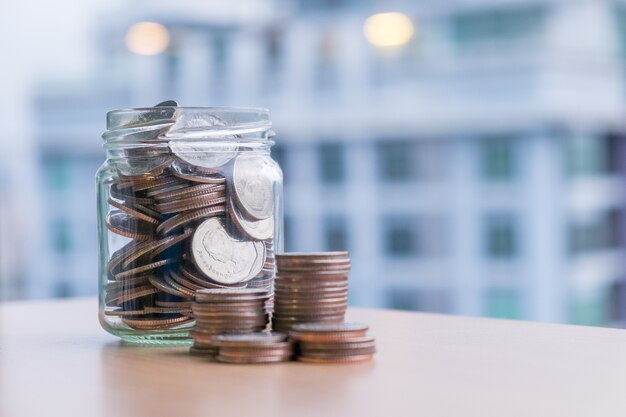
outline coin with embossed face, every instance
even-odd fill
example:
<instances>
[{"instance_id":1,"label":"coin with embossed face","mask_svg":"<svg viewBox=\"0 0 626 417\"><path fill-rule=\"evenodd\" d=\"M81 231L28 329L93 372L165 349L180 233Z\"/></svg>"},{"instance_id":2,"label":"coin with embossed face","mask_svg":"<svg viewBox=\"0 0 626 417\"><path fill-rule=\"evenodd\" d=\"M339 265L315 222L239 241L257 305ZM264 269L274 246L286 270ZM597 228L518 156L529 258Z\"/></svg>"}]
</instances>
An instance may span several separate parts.
<instances>
[{"instance_id":1,"label":"coin with embossed face","mask_svg":"<svg viewBox=\"0 0 626 417\"><path fill-rule=\"evenodd\" d=\"M257 155L240 154L235 160L233 168L233 174L232 185L237 203L243 214L253 219L259 220L266 219L272 216L273 210L273 188L271 172L273 169L268 158Z\"/></svg>"},{"instance_id":2,"label":"coin with embossed face","mask_svg":"<svg viewBox=\"0 0 626 417\"><path fill-rule=\"evenodd\" d=\"M231 284L250 280L260 272L265 261L265 248L263 243L239 240L229 234L220 220L216 218L210 218L202 223L196 230L192 239L191 250L192 258L199 271L218 283Z\"/></svg>"}]
</instances>

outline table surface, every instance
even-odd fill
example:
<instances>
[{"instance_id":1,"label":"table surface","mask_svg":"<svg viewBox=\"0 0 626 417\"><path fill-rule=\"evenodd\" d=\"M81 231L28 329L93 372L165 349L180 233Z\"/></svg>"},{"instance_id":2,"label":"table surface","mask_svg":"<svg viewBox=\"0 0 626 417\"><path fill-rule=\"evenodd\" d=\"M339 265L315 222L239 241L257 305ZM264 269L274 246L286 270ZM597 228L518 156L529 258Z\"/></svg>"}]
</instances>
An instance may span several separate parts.
<instances>
[{"instance_id":1,"label":"table surface","mask_svg":"<svg viewBox=\"0 0 626 417\"><path fill-rule=\"evenodd\" d=\"M596 416L623 415L626 409L626 330L578 327L379 310L351 309L349 320L368 322L379 344L375 362L356 365L314 365L295 362L271 365L230 365L211 363L189 355L184 347L148 347L123 345L98 327L96 302L93 298L68 301L27 302L0 304L0 416L221 416L418 416Z\"/></svg>"}]
</instances>

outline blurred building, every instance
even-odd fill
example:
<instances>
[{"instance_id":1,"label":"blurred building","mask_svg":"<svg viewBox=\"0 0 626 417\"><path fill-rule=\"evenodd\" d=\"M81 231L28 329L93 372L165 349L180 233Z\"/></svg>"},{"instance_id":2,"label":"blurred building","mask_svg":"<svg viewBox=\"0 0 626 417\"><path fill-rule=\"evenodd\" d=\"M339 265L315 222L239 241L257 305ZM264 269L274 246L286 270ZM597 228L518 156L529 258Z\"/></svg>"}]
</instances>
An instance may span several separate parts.
<instances>
[{"instance_id":1,"label":"blurred building","mask_svg":"<svg viewBox=\"0 0 626 417\"><path fill-rule=\"evenodd\" d=\"M234 8L227 2L154 2L104 17L95 45L101 52L95 78L83 84L46 83L37 96L40 159L44 174L42 189L48 199L45 261L49 274L31 287L58 296L93 294L96 290L97 248L93 176L104 155L99 139L106 109L146 105L174 97L184 105L264 106L270 108L278 135L275 153L286 175L286 250L350 250L353 261L351 303L359 305L585 324L612 324L623 318L624 244L620 231L624 207L624 150L626 6L618 1L496 1L388 2L333 0L299 2L250 2ZM130 26L142 20L164 24L169 41L160 53L147 56L141 54L158 46L159 32L127 46L124 39ZM399 14L369 17L390 10Z\"/></svg>"}]
</instances>

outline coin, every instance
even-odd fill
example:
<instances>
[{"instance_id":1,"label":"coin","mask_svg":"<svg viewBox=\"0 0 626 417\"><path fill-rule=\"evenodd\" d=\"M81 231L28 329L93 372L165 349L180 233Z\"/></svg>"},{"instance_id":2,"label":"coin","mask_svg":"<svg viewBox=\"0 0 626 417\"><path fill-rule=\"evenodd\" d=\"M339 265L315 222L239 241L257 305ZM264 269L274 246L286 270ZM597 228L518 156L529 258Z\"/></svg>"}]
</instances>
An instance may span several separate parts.
<instances>
[{"instance_id":1,"label":"coin","mask_svg":"<svg viewBox=\"0 0 626 417\"><path fill-rule=\"evenodd\" d=\"M366 362L373 360L373 354L366 354L362 355L353 356L335 357L328 357L324 358L304 356L298 356L296 360L303 362L315 364L344 364Z\"/></svg>"},{"instance_id":2,"label":"coin","mask_svg":"<svg viewBox=\"0 0 626 417\"><path fill-rule=\"evenodd\" d=\"M198 270L211 279L219 283L229 284L247 281L251 279L259 273L265 260L265 248L262 242L241 241L233 237L228 233L219 219L211 218L202 223L196 230L192 239L191 248L192 259Z\"/></svg>"},{"instance_id":3,"label":"coin","mask_svg":"<svg viewBox=\"0 0 626 417\"><path fill-rule=\"evenodd\" d=\"M267 158L257 155L241 154L235 160L233 167L233 180L232 178L233 193L240 209L248 217L258 220L266 219L272 216L273 210L273 189L272 176L266 172L272 170Z\"/></svg>"},{"instance_id":4,"label":"coin","mask_svg":"<svg viewBox=\"0 0 626 417\"><path fill-rule=\"evenodd\" d=\"M187 316L182 316L177 318L155 319L134 319L122 318L123 322L130 327L136 329L157 329L177 327L184 324L189 323L193 320Z\"/></svg>"},{"instance_id":5,"label":"coin","mask_svg":"<svg viewBox=\"0 0 626 417\"><path fill-rule=\"evenodd\" d=\"M184 163L179 160L177 160L172 163L171 167L173 175L179 178L198 183L217 184L225 183L225 178L221 175L218 174L213 170L204 171L198 167Z\"/></svg>"},{"instance_id":6,"label":"coin","mask_svg":"<svg viewBox=\"0 0 626 417\"><path fill-rule=\"evenodd\" d=\"M227 206L231 221L239 230L242 233L247 237L254 240L263 240L270 239L274 233L274 221L273 216L263 220L252 221L245 219L237 207L233 203L230 199Z\"/></svg>"},{"instance_id":7,"label":"coin","mask_svg":"<svg viewBox=\"0 0 626 417\"><path fill-rule=\"evenodd\" d=\"M165 235L179 228L192 221L208 217L216 216L225 212L225 207L221 206L212 206L193 211L180 213L164 221L156 227L156 232Z\"/></svg>"},{"instance_id":8,"label":"coin","mask_svg":"<svg viewBox=\"0 0 626 417\"><path fill-rule=\"evenodd\" d=\"M177 262L177 259L164 259L134 268L120 272L114 275L115 279L117 280L121 279L125 277L138 275L145 272L162 267L163 266Z\"/></svg>"},{"instance_id":9,"label":"coin","mask_svg":"<svg viewBox=\"0 0 626 417\"><path fill-rule=\"evenodd\" d=\"M151 240L153 237L154 230L151 224L140 220L126 213L119 211L113 211L107 216L106 225L109 230L119 235L129 238L141 241L147 240Z\"/></svg>"},{"instance_id":10,"label":"coin","mask_svg":"<svg viewBox=\"0 0 626 417\"><path fill-rule=\"evenodd\" d=\"M178 140L173 140L168 142L171 151L182 160L192 165L207 168L215 169L224 165L236 156L237 149L237 144L226 142L222 144L194 142Z\"/></svg>"}]
</instances>

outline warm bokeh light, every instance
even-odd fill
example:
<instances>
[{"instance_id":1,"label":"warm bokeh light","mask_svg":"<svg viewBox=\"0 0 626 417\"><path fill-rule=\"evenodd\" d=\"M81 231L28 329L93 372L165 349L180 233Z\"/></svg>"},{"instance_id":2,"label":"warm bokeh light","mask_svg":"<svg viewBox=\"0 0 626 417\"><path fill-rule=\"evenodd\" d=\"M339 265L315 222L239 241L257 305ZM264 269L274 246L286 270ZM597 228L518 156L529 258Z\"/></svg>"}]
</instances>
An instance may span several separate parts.
<instances>
[{"instance_id":1,"label":"warm bokeh light","mask_svg":"<svg viewBox=\"0 0 626 417\"><path fill-rule=\"evenodd\" d=\"M387 47L400 46L405 44L411 39L414 34L414 27L410 18L402 13L392 12L387 13L381 13L370 16L364 23L364 33L367 40L373 45L379 47Z\"/></svg>"},{"instance_id":2,"label":"warm bokeh light","mask_svg":"<svg viewBox=\"0 0 626 417\"><path fill-rule=\"evenodd\" d=\"M150 22L140 22L133 25L128 31L126 35L126 46L133 53L141 55L156 55L161 53L168 47L170 39L168 31L166 27L158 23Z\"/></svg>"}]
</instances>

